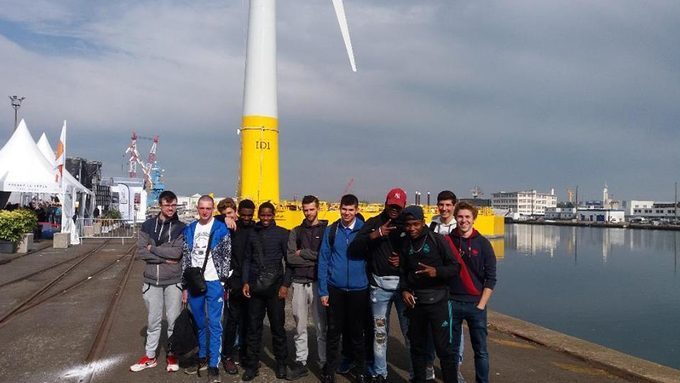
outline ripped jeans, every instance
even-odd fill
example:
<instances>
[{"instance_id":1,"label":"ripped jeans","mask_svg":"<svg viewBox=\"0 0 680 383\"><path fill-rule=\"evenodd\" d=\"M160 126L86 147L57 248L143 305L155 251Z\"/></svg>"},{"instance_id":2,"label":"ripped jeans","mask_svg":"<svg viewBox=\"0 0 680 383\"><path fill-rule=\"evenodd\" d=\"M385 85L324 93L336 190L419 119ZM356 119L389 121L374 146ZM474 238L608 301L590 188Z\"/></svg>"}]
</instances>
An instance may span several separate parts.
<instances>
[{"instance_id":1,"label":"ripped jeans","mask_svg":"<svg viewBox=\"0 0 680 383\"><path fill-rule=\"evenodd\" d=\"M410 344L408 338L408 320L404 315L406 307L398 290L387 290L377 286L370 285L370 298L374 322L374 341L373 345L374 357L374 361L372 366L368 366L369 372L373 377L380 375L387 378L387 347L389 332L390 314L393 302L398 315L399 323L406 347L410 350ZM412 369L410 359L409 359L407 369L412 377ZM396 278L394 277L381 277L373 275L374 279L389 278Z\"/></svg>"}]
</instances>

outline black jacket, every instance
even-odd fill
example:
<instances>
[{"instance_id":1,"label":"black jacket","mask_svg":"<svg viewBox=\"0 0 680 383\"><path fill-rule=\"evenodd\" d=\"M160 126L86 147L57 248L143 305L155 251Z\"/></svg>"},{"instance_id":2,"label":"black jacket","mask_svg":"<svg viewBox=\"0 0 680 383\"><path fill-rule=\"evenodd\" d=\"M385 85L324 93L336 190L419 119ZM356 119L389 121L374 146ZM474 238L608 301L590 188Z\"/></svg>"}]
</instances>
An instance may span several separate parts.
<instances>
[{"instance_id":1,"label":"black jacket","mask_svg":"<svg viewBox=\"0 0 680 383\"><path fill-rule=\"evenodd\" d=\"M447 290L452 280L457 278L460 266L454 257L449 245L445 241L444 237L433 232L425 226L419 238L411 239L408 235L403 238L400 254L400 290L408 290L418 297L419 293L428 290ZM415 272L423 269L419 263L434 267L436 271L436 277L432 278L424 274ZM441 297L447 297L446 292Z\"/></svg>"},{"instance_id":2,"label":"black jacket","mask_svg":"<svg viewBox=\"0 0 680 383\"><path fill-rule=\"evenodd\" d=\"M310 225L305 218L302 224L291 230L288 241L286 261L288 266L286 272L288 275L287 279L297 283L308 283L318 280L317 267L319 250L321 246L323 235L328 222L324 220L315 225ZM296 255L296 250L300 250L300 255Z\"/></svg>"},{"instance_id":3,"label":"black jacket","mask_svg":"<svg viewBox=\"0 0 680 383\"><path fill-rule=\"evenodd\" d=\"M371 233L378 230L383 224L389 220L388 213L384 211L377 216L368 219L355 238L350 245L348 252L354 256L366 256L368 267L368 272L380 276L396 276L400 275L399 268L392 266L389 262L388 258L392 256L392 252L398 252L401 245L401 241L400 236L403 231L399 228L392 230L388 236L380 237L374 240L369 237ZM369 283L374 284L373 278L369 278ZM399 223L392 221L396 225Z\"/></svg>"},{"instance_id":4,"label":"black jacket","mask_svg":"<svg viewBox=\"0 0 680 383\"><path fill-rule=\"evenodd\" d=\"M243 266L246 254L246 248L249 238L249 236L255 226L254 222L246 226L240 219L236 221L237 227L236 231L230 231L231 237L231 257L230 268L232 272L231 276L228 279L228 285L231 290L231 293L240 292L242 285L242 274Z\"/></svg>"},{"instance_id":5,"label":"black jacket","mask_svg":"<svg viewBox=\"0 0 680 383\"><path fill-rule=\"evenodd\" d=\"M273 222L267 227L262 226L259 221L249 234L245 252L245 258L243 266L242 282L252 284L257 277L259 270L259 257L265 266L273 265L280 266L284 275L283 270L287 249L287 245L289 234L288 230L278 226ZM284 278L283 282L284 286L290 286L291 281Z\"/></svg>"}]
</instances>

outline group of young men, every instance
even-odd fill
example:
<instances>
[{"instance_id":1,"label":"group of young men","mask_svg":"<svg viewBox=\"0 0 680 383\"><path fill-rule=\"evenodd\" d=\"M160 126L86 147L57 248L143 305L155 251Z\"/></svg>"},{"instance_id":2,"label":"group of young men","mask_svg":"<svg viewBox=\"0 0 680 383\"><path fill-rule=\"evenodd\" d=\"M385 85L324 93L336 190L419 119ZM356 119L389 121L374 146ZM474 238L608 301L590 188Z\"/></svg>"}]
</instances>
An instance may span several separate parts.
<instances>
[{"instance_id":1,"label":"group of young men","mask_svg":"<svg viewBox=\"0 0 680 383\"><path fill-rule=\"evenodd\" d=\"M276 378L294 380L308 375L309 345L307 328L311 314L315 328L318 362L323 382L335 382L335 375L355 369L357 382L387 382L387 349L390 313L394 304L410 359L409 372L414 383L434 379L435 354L439 358L443 382L464 382L460 369L463 352L462 321L467 321L474 354L476 382L488 382L489 369L487 346L487 306L496 282L496 259L489 241L473 228L478 209L466 202L457 202L455 194L449 191L440 192L437 199L439 213L428 226L422 207L406 205L406 192L397 188L388 191L383 212L363 222L357 197L351 194L341 197L340 219L332 223L318 219L319 201L315 196L305 196L302 201L304 222L290 231L275 224L275 206L266 201L258 207L258 221L254 222L255 204L249 200L241 200L237 207L231 199L222 200L218 206L221 215L213 216L214 202L210 196L202 196L198 202L199 219L185 227L176 217L177 196L167 190L159 198L161 213L143 224L138 241L138 256L146 262L143 293L148 313L146 353L130 370L137 371L156 366L163 309L168 323L168 338L172 335L174 321L184 303L188 303L198 329L199 350L197 363L184 371L189 374L207 373L211 382L220 382L219 363L230 374L238 374L241 364L243 381L252 381L259 373L264 315L268 317L272 338ZM295 362L289 368L284 309L291 288L294 323ZM201 267L207 287L205 293L194 296L187 291L183 273L188 267ZM167 371L179 371L179 366L170 343L167 349Z\"/></svg>"}]
</instances>

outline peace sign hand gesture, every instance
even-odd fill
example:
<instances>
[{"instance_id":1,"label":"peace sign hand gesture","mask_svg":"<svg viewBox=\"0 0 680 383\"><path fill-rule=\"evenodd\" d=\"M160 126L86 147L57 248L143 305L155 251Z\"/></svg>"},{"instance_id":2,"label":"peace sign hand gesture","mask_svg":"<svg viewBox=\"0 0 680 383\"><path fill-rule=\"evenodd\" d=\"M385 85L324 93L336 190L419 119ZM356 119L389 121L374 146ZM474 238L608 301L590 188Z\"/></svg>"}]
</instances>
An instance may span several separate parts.
<instances>
[{"instance_id":1,"label":"peace sign hand gesture","mask_svg":"<svg viewBox=\"0 0 680 383\"><path fill-rule=\"evenodd\" d=\"M419 262L418 264L421 268L421 269L414 272L417 274L424 274L431 278L435 278L437 276L437 272L436 268Z\"/></svg>"}]
</instances>

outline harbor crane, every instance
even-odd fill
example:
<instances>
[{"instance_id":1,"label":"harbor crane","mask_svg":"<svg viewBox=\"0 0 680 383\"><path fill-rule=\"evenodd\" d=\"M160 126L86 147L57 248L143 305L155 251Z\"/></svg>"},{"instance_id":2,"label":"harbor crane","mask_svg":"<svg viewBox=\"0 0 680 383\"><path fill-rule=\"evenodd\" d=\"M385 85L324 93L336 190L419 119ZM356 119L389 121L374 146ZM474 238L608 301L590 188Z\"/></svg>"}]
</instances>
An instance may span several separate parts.
<instances>
[{"instance_id":1,"label":"harbor crane","mask_svg":"<svg viewBox=\"0 0 680 383\"><path fill-rule=\"evenodd\" d=\"M137 178L137 166L139 165L141 168L145 182L145 187L147 191L153 188L152 172L157 156L156 156L159 139L159 135L155 135L152 139L151 137L138 136L134 130L131 136L131 141L124 154L129 154L128 165L128 176L131 178ZM137 141L140 139L152 141L152 145L145 164L141 159L137 146Z\"/></svg>"}]
</instances>

